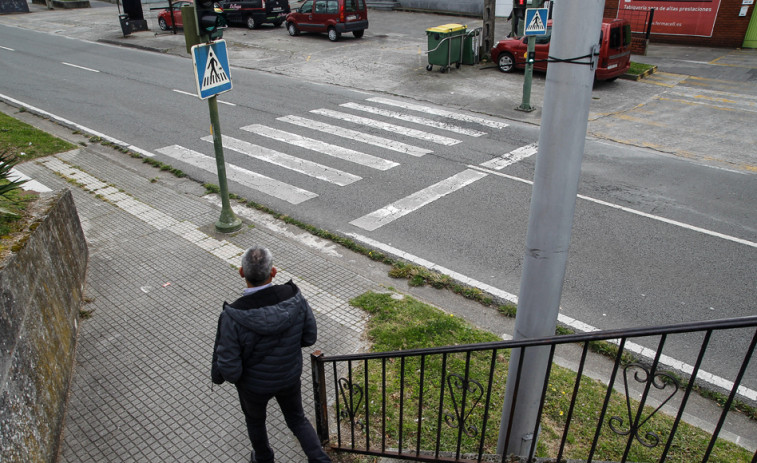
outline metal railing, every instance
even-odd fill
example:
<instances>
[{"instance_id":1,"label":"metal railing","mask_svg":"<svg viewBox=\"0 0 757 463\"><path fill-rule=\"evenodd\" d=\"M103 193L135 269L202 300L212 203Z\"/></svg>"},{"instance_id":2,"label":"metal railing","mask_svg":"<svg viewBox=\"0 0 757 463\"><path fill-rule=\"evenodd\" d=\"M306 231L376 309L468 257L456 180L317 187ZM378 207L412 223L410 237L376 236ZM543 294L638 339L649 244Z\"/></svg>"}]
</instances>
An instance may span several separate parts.
<instances>
[{"instance_id":1,"label":"metal railing","mask_svg":"<svg viewBox=\"0 0 757 463\"><path fill-rule=\"evenodd\" d=\"M417 461L452 461L456 462L507 461L508 455L498 455L495 448L511 448L509 430L503 447L499 424L507 421L502 405L510 355L519 355L522 361L527 349L549 349L550 353L533 435L550 444L531 445L527 458L539 457L621 461L728 461L712 455L721 451L719 435L740 390L757 343L757 316L680 324L661 327L604 331L535 339L326 357L318 351L311 356L311 361L316 410L316 429L323 442L340 451ZM722 389L723 402L719 417L712 416L713 430L697 455L676 435L687 426L681 422L698 376L711 376L702 369L704 363L714 361L706 355L713 335L741 345L743 350L733 353L735 375L730 388ZM684 365L684 372L663 369L666 343L689 345L694 365ZM610 357L600 357L607 363L604 378L586 378L588 352L599 342L615 351ZM638 341L652 346L650 360L628 355ZM564 359L566 350L576 361L569 370L553 364L557 348ZM607 454L606 443L615 439L614 454ZM757 452L744 461L757 462ZM518 384L522 372L519 367L514 381ZM584 455L575 455L576 448L584 449ZM515 410L516 394L510 411ZM667 413L658 413L665 406Z\"/></svg>"}]
</instances>

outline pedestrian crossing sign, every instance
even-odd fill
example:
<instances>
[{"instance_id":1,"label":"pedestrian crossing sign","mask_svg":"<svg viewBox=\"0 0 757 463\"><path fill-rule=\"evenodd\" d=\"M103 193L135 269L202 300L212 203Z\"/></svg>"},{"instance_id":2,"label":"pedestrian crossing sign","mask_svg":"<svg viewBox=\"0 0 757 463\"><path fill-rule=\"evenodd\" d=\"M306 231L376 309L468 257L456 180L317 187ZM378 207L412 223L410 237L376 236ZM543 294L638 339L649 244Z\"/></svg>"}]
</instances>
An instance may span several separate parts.
<instances>
[{"instance_id":1,"label":"pedestrian crossing sign","mask_svg":"<svg viewBox=\"0 0 757 463\"><path fill-rule=\"evenodd\" d=\"M530 8L526 9L525 24L525 35L527 36L546 35L547 31L548 12L548 8Z\"/></svg>"},{"instance_id":2,"label":"pedestrian crossing sign","mask_svg":"<svg viewBox=\"0 0 757 463\"><path fill-rule=\"evenodd\" d=\"M202 44L196 45L191 48L193 60L196 86L199 98L206 99L217 94L231 90L232 86L225 40L219 40L206 44Z\"/></svg>"}]
</instances>

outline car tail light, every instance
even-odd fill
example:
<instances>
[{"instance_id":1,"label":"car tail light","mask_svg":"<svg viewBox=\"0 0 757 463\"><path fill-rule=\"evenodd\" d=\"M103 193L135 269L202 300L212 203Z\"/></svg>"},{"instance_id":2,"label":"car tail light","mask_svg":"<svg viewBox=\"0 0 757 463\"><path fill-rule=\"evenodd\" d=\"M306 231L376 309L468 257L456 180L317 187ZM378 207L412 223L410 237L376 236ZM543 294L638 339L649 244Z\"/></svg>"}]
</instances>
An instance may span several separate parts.
<instances>
[{"instance_id":1,"label":"car tail light","mask_svg":"<svg viewBox=\"0 0 757 463\"><path fill-rule=\"evenodd\" d=\"M345 10L344 12L345 5L343 1L340 5L339 20L339 21L343 23L346 22L345 19Z\"/></svg>"}]
</instances>

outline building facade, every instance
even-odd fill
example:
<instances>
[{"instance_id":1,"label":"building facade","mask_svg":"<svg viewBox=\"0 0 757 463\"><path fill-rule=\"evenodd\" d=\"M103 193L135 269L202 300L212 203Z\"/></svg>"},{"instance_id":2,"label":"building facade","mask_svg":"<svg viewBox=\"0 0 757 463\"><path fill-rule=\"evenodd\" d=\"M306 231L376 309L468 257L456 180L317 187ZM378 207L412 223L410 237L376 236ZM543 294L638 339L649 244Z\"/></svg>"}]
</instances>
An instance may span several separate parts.
<instances>
[{"instance_id":1,"label":"building facade","mask_svg":"<svg viewBox=\"0 0 757 463\"><path fill-rule=\"evenodd\" d=\"M737 48L742 47L757 48L757 15L754 14L755 0L605 0L605 16L625 17L634 14L643 14L654 8L650 38L650 42L660 42L704 46ZM400 8L454 13L481 17L485 0L399 0ZM496 0L496 16L506 17L512 9L512 0ZM633 30L637 33L646 32L642 30ZM554 0L558 2L571 0Z\"/></svg>"}]
</instances>

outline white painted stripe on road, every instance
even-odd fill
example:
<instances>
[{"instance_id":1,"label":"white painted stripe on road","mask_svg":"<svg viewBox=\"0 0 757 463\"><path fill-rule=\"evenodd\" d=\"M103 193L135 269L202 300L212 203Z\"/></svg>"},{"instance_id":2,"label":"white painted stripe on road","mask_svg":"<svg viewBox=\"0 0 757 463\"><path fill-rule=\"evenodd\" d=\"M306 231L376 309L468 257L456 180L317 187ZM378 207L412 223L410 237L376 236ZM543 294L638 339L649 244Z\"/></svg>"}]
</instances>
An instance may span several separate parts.
<instances>
[{"instance_id":1,"label":"white painted stripe on road","mask_svg":"<svg viewBox=\"0 0 757 463\"><path fill-rule=\"evenodd\" d=\"M391 246L361 235L353 233L344 233L348 236L369 246L396 256L407 261L447 275L466 285L476 288L517 305L518 297L513 294L476 280ZM698 379L730 391L734 383L726 379L702 370L698 374ZM597 328L562 314L558 314L558 321L580 332L593 332L600 330ZM660 355L660 362L668 367L690 374L693 372L693 366L675 359L666 355ZM655 352L638 344L627 341L625 346L627 350L651 359L655 357ZM741 385L737 391L741 395L752 400L757 400L757 391L751 389ZM619 345L618 341L609 341L614 343Z\"/></svg>"},{"instance_id":2,"label":"white painted stripe on road","mask_svg":"<svg viewBox=\"0 0 757 463\"><path fill-rule=\"evenodd\" d=\"M248 156L312 177L341 186L345 186L355 182L361 179L361 177L317 163L299 158L228 136L222 135L223 146ZM213 143L213 136L208 136L202 137L202 140Z\"/></svg>"},{"instance_id":3,"label":"white painted stripe on road","mask_svg":"<svg viewBox=\"0 0 757 463\"><path fill-rule=\"evenodd\" d=\"M343 107L373 114L397 119L417 124L449 131L474 137L484 136L487 133L452 125L422 117L404 114L351 102L339 105Z\"/></svg>"},{"instance_id":4,"label":"white painted stripe on road","mask_svg":"<svg viewBox=\"0 0 757 463\"><path fill-rule=\"evenodd\" d=\"M597 199L578 194L577 197L591 202L627 212L651 219L669 224L700 233L757 248L757 243L699 227L643 212Z\"/></svg>"},{"instance_id":5,"label":"white painted stripe on road","mask_svg":"<svg viewBox=\"0 0 757 463\"><path fill-rule=\"evenodd\" d=\"M757 242L754 242L740 238L695 226L663 217L654 215L641 211L618 205L584 195L578 194L577 198L605 206L665 223L689 230L741 244L757 248ZM479 166L468 165L467 167L477 170L531 185L533 185L533 181L528 180L499 172L483 168Z\"/></svg>"},{"instance_id":6,"label":"white painted stripe on road","mask_svg":"<svg viewBox=\"0 0 757 463\"><path fill-rule=\"evenodd\" d=\"M375 230L389 223L472 183L487 176L487 174L469 169L410 195L398 201L350 222L350 224L369 231Z\"/></svg>"},{"instance_id":7,"label":"white painted stripe on road","mask_svg":"<svg viewBox=\"0 0 757 463\"><path fill-rule=\"evenodd\" d=\"M19 187L22 189L28 191L34 191L40 193L52 192L52 190L40 182L35 180L19 171L15 168L11 168L8 173L7 179L11 181L26 181Z\"/></svg>"},{"instance_id":8,"label":"white painted stripe on road","mask_svg":"<svg viewBox=\"0 0 757 463\"><path fill-rule=\"evenodd\" d=\"M318 195L308 191L276 180L231 164L227 164L227 178L231 181L293 204L299 204ZM160 153L185 163L217 175L216 159L178 145L173 145L156 150Z\"/></svg>"},{"instance_id":9,"label":"white painted stripe on road","mask_svg":"<svg viewBox=\"0 0 757 463\"><path fill-rule=\"evenodd\" d=\"M62 62L62 64L72 67L84 70L91 72L99 73L101 71L93 69L77 65L65 62Z\"/></svg>"},{"instance_id":10,"label":"white painted stripe on road","mask_svg":"<svg viewBox=\"0 0 757 463\"><path fill-rule=\"evenodd\" d=\"M368 126L410 137L419 139L435 143L449 146L461 143L461 140L454 139L392 124L387 123L328 109L318 109L310 111L313 113L354 123Z\"/></svg>"},{"instance_id":11,"label":"white painted stripe on road","mask_svg":"<svg viewBox=\"0 0 757 463\"><path fill-rule=\"evenodd\" d=\"M291 115L277 118L278 120L314 130L376 146L416 157L421 157L426 154L432 153L434 151L423 148L413 146L398 141L376 136L345 128L297 116Z\"/></svg>"},{"instance_id":12,"label":"white painted stripe on road","mask_svg":"<svg viewBox=\"0 0 757 463\"><path fill-rule=\"evenodd\" d=\"M493 128L502 129L508 127L509 124L473 115L458 113L438 108L410 103L379 97L368 98L367 101L388 105L425 113L437 115L461 121L475 123Z\"/></svg>"},{"instance_id":13,"label":"white painted stripe on road","mask_svg":"<svg viewBox=\"0 0 757 463\"><path fill-rule=\"evenodd\" d=\"M198 99L200 99L200 98L197 94L184 91L176 89L171 90L177 93L186 95L194 97ZM237 106L236 104L217 99L217 102L223 104L230 106Z\"/></svg>"},{"instance_id":14,"label":"white painted stripe on road","mask_svg":"<svg viewBox=\"0 0 757 463\"><path fill-rule=\"evenodd\" d=\"M0 46L0 49L3 49L9 51L15 51L14 49L2 46Z\"/></svg>"},{"instance_id":15,"label":"white painted stripe on road","mask_svg":"<svg viewBox=\"0 0 757 463\"><path fill-rule=\"evenodd\" d=\"M199 99L199 97L197 94L189 92L183 91L184 90L173 89L172 91L177 93L185 95L194 97Z\"/></svg>"},{"instance_id":16,"label":"white painted stripe on road","mask_svg":"<svg viewBox=\"0 0 757 463\"><path fill-rule=\"evenodd\" d=\"M321 153L337 158L382 171L390 169L399 165L398 163L380 158L364 153L295 134L258 124L254 124L240 128L243 130L280 141Z\"/></svg>"},{"instance_id":17,"label":"white painted stripe on road","mask_svg":"<svg viewBox=\"0 0 757 463\"><path fill-rule=\"evenodd\" d=\"M697 376L697 379L722 388L730 391L734 387L734 382L700 369ZM668 367L685 373L691 375L694 370L693 366L663 354L660 357L659 362ZM600 331L600 329L576 320L563 314L558 314L558 321L578 331L587 332L591 332ZM656 355L656 351L633 342L627 341L625 345L625 349L652 361ZM757 391L751 389L741 385L737 390L738 394L751 400L757 400ZM621 343L617 340L607 340L617 346Z\"/></svg>"},{"instance_id":18,"label":"white painted stripe on road","mask_svg":"<svg viewBox=\"0 0 757 463\"><path fill-rule=\"evenodd\" d=\"M480 164L482 167L500 170L506 167L531 156L537 152L537 143L533 143L516 149L502 156Z\"/></svg>"}]
</instances>

